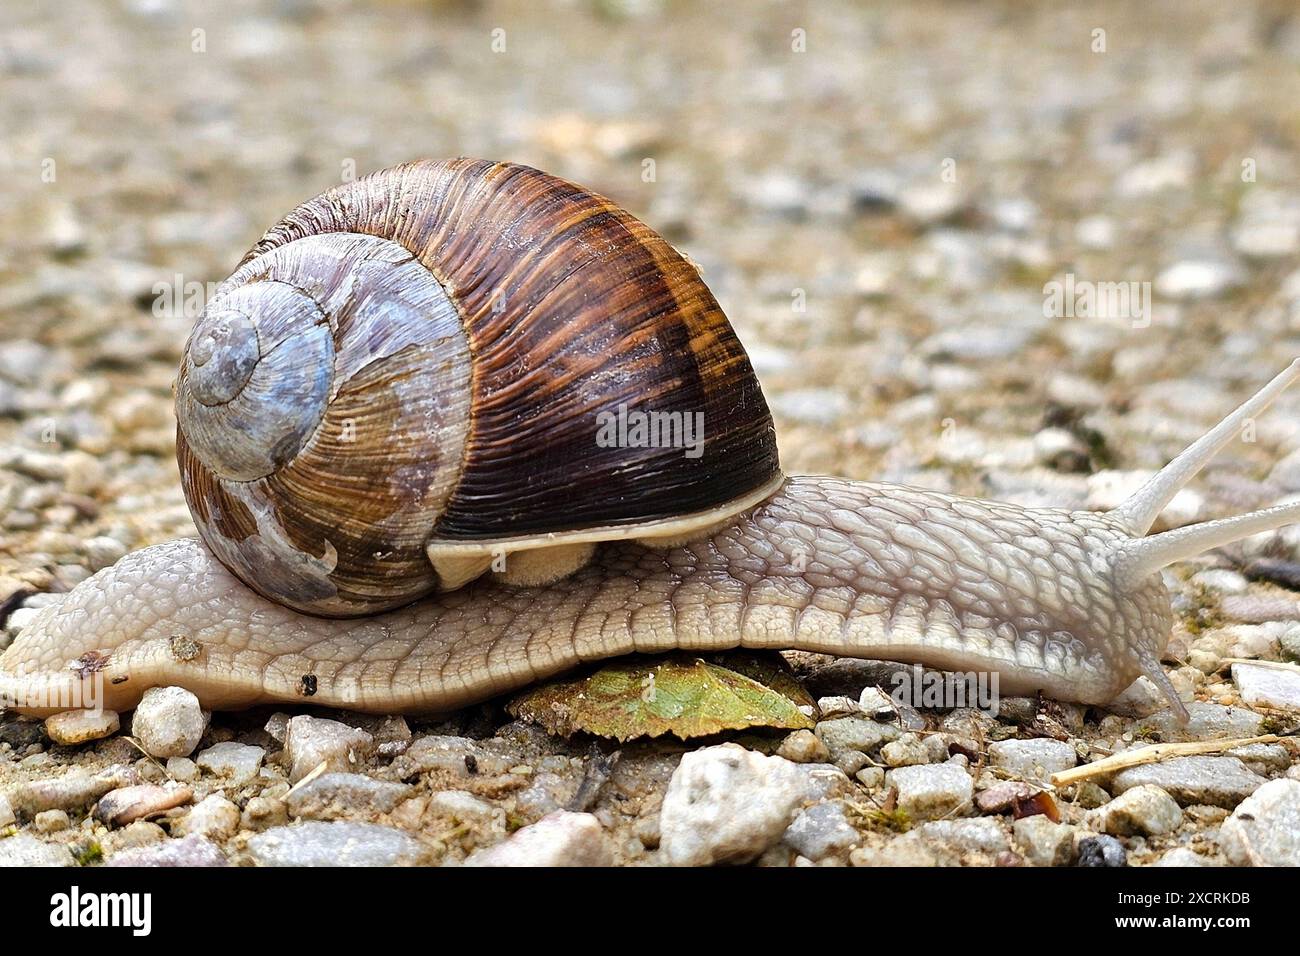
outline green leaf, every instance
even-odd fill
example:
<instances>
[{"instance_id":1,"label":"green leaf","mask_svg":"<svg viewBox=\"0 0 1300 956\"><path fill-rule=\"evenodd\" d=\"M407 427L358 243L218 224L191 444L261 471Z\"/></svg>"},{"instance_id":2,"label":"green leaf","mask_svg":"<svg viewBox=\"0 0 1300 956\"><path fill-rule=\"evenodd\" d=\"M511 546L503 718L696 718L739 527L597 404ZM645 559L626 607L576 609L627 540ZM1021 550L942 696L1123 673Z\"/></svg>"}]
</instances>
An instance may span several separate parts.
<instances>
[{"instance_id":1,"label":"green leaf","mask_svg":"<svg viewBox=\"0 0 1300 956\"><path fill-rule=\"evenodd\" d=\"M590 674L534 687L515 697L506 708L514 716L538 723L550 733L563 736L583 732L624 741L643 736L654 737L670 734L686 739L746 728L811 729L816 722L800 706L815 714L815 703L792 675L782 659L735 652L712 659L682 654L664 656L619 658L606 663Z\"/></svg>"}]
</instances>

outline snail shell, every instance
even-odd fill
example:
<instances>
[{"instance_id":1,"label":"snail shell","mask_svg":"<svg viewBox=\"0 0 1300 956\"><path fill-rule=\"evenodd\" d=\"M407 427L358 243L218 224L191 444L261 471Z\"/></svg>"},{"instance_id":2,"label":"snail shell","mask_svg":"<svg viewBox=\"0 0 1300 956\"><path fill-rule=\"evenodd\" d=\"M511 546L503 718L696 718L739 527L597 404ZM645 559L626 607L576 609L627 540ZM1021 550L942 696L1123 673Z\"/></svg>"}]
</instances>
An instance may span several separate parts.
<instances>
[{"instance_id":1,"label":"snail shell","mask_svg":"<svg viewBox=\"0 0 1300 956\"><path fill-rule=\"evenodd\" d=\"M303 204L270 229L212 297L186 345L176 389L177 453L187 502L206 545L243 581L268 598L310 614L351 617L403 605L433 590L455 588L486 570L494 554L517 554L516 583L541 583L581 565L596 541L624 538L670 541L699 533L767 498L781 480L772 419L747 357L724 315L694 267L648 227L608 200L560 179L520 165L460 159L400 165L331 190ZM598 443L599 424L621 408L704 416L703 453L687 456L681 447Z\"/></svg>"}]
</instances>

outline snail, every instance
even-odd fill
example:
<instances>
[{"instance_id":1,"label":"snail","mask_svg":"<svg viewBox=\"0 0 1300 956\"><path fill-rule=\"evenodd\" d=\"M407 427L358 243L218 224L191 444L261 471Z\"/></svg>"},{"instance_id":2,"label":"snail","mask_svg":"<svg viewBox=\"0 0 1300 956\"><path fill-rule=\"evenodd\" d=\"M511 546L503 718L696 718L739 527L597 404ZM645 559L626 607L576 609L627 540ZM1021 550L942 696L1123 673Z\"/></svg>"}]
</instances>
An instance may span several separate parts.
<instances>
[{"instance_id":1,"label":"snail","mask_svg":"<svg viewBox=\"0 0 1300 956\"><path fill-rule=\"evenodd\" d=\"M745 350L695 268L663 239L609 200L527 166L464 159L404 164L343 185L303 204L270 229L212 296L187 343L175 387L178 468L199 535L133 552L39 611L0 657L0 699L38 716L69 708L99 686L98 705L129 710L152 685L183 685L214 710L296 700L380 713L449 711L590 661L635 652L796 649L998 674L1001 690L1103 706L1145 674L1184 720L1187 712L1159 663L1174 620L1160 568L1208 549L1300 519L1299 503L1147 535L1163 506L1300 374L1298 360L1110 512L1030 508L880 482L782 475L771 417ZM648 440L641 414L659 426L702 422L702 442Z\"/></svg>"}]
</instances>

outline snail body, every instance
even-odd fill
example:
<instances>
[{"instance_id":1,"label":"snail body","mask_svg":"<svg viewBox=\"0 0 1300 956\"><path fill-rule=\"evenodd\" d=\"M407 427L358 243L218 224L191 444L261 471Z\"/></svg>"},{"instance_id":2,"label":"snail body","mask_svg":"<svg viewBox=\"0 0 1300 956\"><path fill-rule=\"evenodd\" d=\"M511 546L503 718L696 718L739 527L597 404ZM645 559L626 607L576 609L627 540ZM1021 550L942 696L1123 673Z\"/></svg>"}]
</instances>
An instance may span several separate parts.
<instances>
[{"instance_id":1,"label":"snail body","mask_svg":"<svg viewBox=\"0 0 1300 956\"><path fill-rule=\"evenodd\" d=\"M305 203L269 231L212 298L189 340L176 385L178 464L199 536L140 550L82 583L60 603L43 608L0 657L0 702L35 715L76 707L97 686L100 705L128 710L150 685L179 684L214 709L296 699L377 712L445 712L591 660L633 652L751 648L800 649L999 674L1001 690L1103 705L1144 674L1164 690L1177 714L1186 712L1159 663L1174 620L1159 568L1238 538L1300 519L1296 504L1147 536L1159 511L1240 429L1300 375L1297 361L1110 513L1028 508L883 483L781 474L770 414L743 348L695 269L655 233L607 200L529 167L459 160L405 164L343 186ZM694 456L675 443L597 441L598 423L631 407L703 417L703 440Z\"/></svg>"}]
</instances>

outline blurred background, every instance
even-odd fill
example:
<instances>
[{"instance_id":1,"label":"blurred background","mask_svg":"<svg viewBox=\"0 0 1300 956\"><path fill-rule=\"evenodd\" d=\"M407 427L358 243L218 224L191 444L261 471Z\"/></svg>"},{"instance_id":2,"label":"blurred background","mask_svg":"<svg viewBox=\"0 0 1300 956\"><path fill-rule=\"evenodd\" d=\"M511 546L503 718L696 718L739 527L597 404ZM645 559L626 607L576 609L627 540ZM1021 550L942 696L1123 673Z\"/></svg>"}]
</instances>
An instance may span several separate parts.
<instances>
[{"instance_id":1,"label":"blurred background","mask_svg":"<svg viewBox=\"0 0 1300 956\"><path fill-rule=\"evenodd\" d=\"M597 0L546 3L308 0L202 3L173 0L6 0L0 52L0 575L57 590L134 547L191 531L172 461L171 379L206 283L222 280L263 230L300 201L352 177L411 158L471 155L530 163L616 199L696 260L749 350L776 416L786 470L884 477L967 493L1078 507L1111 504L1133 469L1157 467L1300 351L1300 12L1292 3L907 3ZM1300 398L1292 397L1180 503L1188 519L1252 505L1300 488L1300 465L1273 466L1300 446ZM1071 283L1133 283L1137 306L1115 315L1054 307L1048 289L1071 276Z\"/></svg>"}]
</instances>

